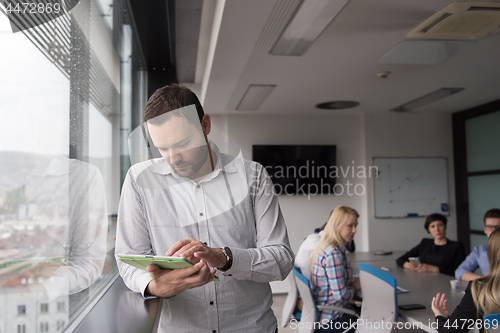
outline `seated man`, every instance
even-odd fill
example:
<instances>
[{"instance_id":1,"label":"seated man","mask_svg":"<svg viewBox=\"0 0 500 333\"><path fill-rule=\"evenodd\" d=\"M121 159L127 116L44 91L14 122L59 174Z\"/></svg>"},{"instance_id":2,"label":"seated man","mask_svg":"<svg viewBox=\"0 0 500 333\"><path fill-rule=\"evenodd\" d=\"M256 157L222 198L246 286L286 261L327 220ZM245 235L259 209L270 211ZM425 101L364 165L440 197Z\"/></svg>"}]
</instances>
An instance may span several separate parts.
<instances>
[{"instance_id":1,"label":"seated man","mask_svg":"<svg viewBox=\"0 0 500 333\"><path fill-rule=\"evenodd\" d=\"M315 232L307 236L299 248L296 256L294 265L301 269L302 274L309 279L311 278L310 270L312 254L318 243L322 235L324 227L326 226L326 222L321 228L315 230Z\"/></svg>"},{"instance_id":2,"label":"seated man","mask_svg":"<svg viewBox=\"0 0 500 333\"><path fill-rule=\"evenodd\" d=\"M488 245L481 245L475 247L473 251L469 254L463 263L459 266L455 272L455 277L459 280L470 281L481 277L481 275L475 274L476 269L480 267L482 275L486 275L489 270L489 264L486 251ZM487 236L489 238L492 232L496 229L500 227L500 209L491 209L484 215L484 232Z\"/></svg>"}]
</instances>

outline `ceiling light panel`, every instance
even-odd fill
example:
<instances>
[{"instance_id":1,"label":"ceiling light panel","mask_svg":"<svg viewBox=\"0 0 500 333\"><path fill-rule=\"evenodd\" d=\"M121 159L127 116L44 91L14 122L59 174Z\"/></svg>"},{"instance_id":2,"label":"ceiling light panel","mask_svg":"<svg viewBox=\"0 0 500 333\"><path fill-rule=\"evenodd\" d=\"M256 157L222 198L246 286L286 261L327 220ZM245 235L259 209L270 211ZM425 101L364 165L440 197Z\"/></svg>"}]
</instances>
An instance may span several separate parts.
<instances>
[{"instance_id":1,"label":"ceiling light panel","mask_svg":"<svg viewBox=\"0 0 500 333\"><path fill-rule=\"evenodd\" d=\"M277 85L263 85L251 84L247 89L247 90L235 110L246 111L253 111L257 110L264 101L272 92Z\"/></svg>"},{"instance_id":2,"label":"ceiling light panel","mask_svg":"<svg viewBox=\"0 0 500 333\"><path fill-rule=\"evenodd\" d=\"M399 112L407 112L419 108L423 106L452 95L464 90L464 88L441 88L431 93L411 101L393 109L390 111Z\"/></svg>"},{"instance_id":3,"label":"ceiling light panel","mask_svg":"<svg viewBox=\"0 0 500 333\"><path fill-rule=\"evenodd\" d=\"M303 55L309 48L323 31L337 15L349 0L304 0L276 43L270 52L272 55L299 56Z\"/></svg>"},{"instance_id":4,"label":"ceiling light panel","mask_svg":"<svg viewBox=\"0 0 500 333\"><path fill-rule=\"evenodd\" d=\"M450 41L428 40L405 40L381 57L377 62L384 63L413 64L436 65L453 56L467 47L475 44L475 41Z\"/></svg>"}]
</instances>

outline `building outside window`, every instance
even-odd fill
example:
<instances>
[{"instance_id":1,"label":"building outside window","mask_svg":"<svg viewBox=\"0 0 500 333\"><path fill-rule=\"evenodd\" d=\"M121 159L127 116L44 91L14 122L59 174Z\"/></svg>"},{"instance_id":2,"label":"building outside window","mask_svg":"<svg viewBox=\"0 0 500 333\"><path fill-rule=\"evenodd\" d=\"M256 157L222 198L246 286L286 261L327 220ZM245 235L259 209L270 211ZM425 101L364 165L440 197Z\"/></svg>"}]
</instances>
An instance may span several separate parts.
<instances>
[{"instance_id":1,"label":"building outside window","mask_svg":"<svg viewBox=\"0 0 500 333\"><path fill-rule=\"evenodd\" d=\"M65 310L65 302L58 302L57 304L57 308L58 312L64 312Z\"/></svg>"},{"instance_id":2,"label":"building outside window","mask_svg":"<svg viewBox=\"0 0 500 333\"><path fill-rule=\"evenodd\" d=\"M18 305L18 315L25 315L26 313L26 306L24 305Z\"/></svg>"},{"instance_id":3,"label":"building outside window","mask_svg":"<svg viewBox=\"0 0 500 333\"><path fill-rule=\"evenodd\" d=\"M115 225L121 184L122 160L129 162L129 157L121 158L121 147L125 145L132 125L123 123L121 114L123 107L132 112L132 87L143 68L140 58L125 0L81 0L60 2L66 5L76 4L79 10L67 8L58 16L46 13L47 22L33 21L33 16L22 17L20 13L8 13L4 3L0 0L0 63L4 64L0 79L0 190L0 302L10 315L0 317L0 327L10 327L24 333L27 325L29 331L49 331L48 322L39 322L39 314L49 314L49 306L58 312L57 331L68 329L92 301L99 297L118 274L114 257ZM18 302L17 315L27 315L27 321L21 324L15 321ZM92 245L88 247L71 244L75 239ZM129 64L126 77L122 75L123 64ZM73 253L71 249L84 249L85 253ZM84 193L78 189L91 189Z\"/></svg>"}]
</instances>

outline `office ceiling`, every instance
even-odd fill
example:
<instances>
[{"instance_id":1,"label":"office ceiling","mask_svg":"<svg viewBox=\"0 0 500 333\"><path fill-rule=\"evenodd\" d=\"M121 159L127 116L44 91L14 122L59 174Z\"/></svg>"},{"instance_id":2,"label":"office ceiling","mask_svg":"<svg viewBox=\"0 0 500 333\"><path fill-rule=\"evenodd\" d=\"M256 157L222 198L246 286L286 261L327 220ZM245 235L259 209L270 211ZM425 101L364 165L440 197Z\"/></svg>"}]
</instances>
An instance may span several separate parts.
<instances>
[{"instance_id":1,"label":"office ceiling","mask_svg":"<svg viewBox=\"0 0 500 333\"><path fill-rule=\"evenodd\" d=\"M439 89L453 87L466 88L462 92L414 110L413 112L441 112L450 113L465 110L500 98L500 34L480 40L438 65L394 64L379 63L378 59L403 41L408 33L423 21L452 2L447 0L350 0L304 55L299 57L270 55L270 51L300 4L301 0L232 0L226 1L204 0L201 22L185 20L176 24L198 24L200 28L195 81L199 86L207 114L307 114L384 112ZM235 111L236 107L250 84L275 84L276 88L256 111ZM352 100L361 103L358 107L346 110L328 111L315 108L315 104L334 100ZM177 65L182 66L183 58L193 63L193 47L186 53L177 51ZM376 75L381 71L392 72L387 79L381 79Z\"/></svg>"}]
</instances>

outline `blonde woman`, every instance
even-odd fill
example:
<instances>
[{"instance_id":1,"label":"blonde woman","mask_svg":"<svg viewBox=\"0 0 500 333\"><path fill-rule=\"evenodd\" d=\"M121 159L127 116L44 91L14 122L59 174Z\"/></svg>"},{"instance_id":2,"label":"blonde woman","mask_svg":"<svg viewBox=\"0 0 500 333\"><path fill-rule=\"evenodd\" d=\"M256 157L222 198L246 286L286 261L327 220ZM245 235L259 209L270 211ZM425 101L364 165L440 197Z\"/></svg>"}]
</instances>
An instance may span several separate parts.
<instances>
[{"instance_id":1,"label":"blonde woman","mask_svg":"<svg viewBox=\"0 0 500 333\"><path fill-rule=\"evenodd\" d=\"M469 323L479 319L482 323L482 318L484 314L500 313L500 229L496 229L490 235L487 247L487 254L490 265L490 269L488 274L476 280L470 281L466 289L466 292L459 305L448 318L449 311L446 305L445 294L438 293L432 300L431 307L436 317L438 324L438 332L446 332L450 330L454 332L467 332ZM458 323L466 321L467 325L458 325L458 329L451 326L456 319ZM449 324L447 329L445 326L447 319ZM485 331L481 328L481 332Z\"/></svg>"},{"instance_id":2,"label":"blonde woman","mask_svg":"<svg viewBox=\"0 0 500 333\"><path fill-rule=\"evenodd\" d=\"M339 206L332 213L323 232L323 234L318 244L313 253L311 261L311 277L312 293L317 305L329 305L346 308L350 307L349 301L352 299L356 291L360 289L360 283L359 278L352 277L352 271L350 266L346 259L345 252L345 245L351 242L356 232L357 222L359 215L354 209L344 206ZM320 311L319 316L321 328L315 332L343 332L348 323L356 323L356 317L335 311Z\"/></svg>"}]
</instances>

